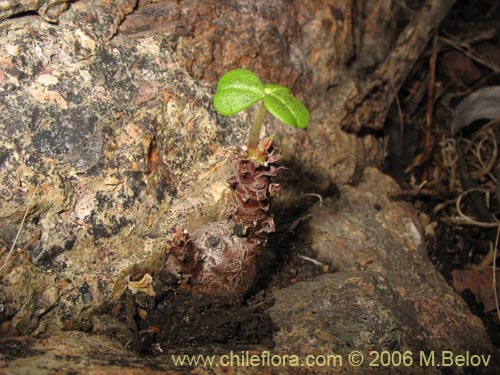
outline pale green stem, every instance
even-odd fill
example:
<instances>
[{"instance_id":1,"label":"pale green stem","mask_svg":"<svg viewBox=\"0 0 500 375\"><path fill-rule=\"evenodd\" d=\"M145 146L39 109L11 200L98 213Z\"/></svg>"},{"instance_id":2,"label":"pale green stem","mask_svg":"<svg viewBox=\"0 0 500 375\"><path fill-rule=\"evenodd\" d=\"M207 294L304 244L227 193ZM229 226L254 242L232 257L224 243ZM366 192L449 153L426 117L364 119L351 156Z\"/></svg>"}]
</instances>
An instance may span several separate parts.
<instances>
[{"instance_id":1,"label":"pale green stem","mask_svg":"<svg viewBox=\"0 0 500 375\"><path fill-rule=\"evenodd\" d=\"M249 135L248 142L248 152L250 153L256 150L260 139L259 138L262 125L264 119L267 113L267 109L263 103L262 103L258 114L254 122Z\"/></svg>"}]
</instances>

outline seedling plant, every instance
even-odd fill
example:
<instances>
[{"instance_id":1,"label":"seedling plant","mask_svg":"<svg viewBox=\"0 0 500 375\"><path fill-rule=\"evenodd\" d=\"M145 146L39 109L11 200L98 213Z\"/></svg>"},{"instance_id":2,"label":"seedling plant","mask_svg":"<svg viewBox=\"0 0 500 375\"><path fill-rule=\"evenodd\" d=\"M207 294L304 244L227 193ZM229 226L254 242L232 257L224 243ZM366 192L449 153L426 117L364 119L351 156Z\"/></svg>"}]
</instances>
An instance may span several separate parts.
<instances>
[{"instance_id":1,"label":"seedling plant","mask_svg":"<svg viewBox=\"0 0 500 375\"><path fill-rule=\"evenodd\" d=\"M265 84L251 71L244 69L236 69L227 73L219 80L217 92L214 97L213 101L215 109L223 116L230 116L240 112L250 107L259 102L262 102L259 112L254 122L250 131L247 146L249 159L254 159L261 162L265 157L263 150L259 148L259 137L263 121L268 111L282 122L295 128L303 129L308 125L310 118L309 112L302 102L292 95L287 87L269 83Z\"/></svg>"}]
</instances>

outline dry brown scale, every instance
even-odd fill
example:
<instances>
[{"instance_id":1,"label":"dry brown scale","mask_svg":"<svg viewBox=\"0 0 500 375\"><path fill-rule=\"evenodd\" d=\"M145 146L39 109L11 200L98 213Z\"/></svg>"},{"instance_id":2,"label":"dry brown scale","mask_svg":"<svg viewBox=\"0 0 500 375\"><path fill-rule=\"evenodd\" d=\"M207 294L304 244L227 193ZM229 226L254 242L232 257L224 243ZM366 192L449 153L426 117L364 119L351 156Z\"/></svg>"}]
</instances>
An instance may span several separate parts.
<instances>
[{"instance_id":1,"label":"dry brown scale","mask_svg":"<svg viewBox=\"0 0 500 375\"><path fill-rule=\"evenodd\" d=\"M229 212L229 220L234 224L234 231L236 235L247 237L250 242L254 242L258 244L263 244L267 239L267 235L275 231L274 219L270 213L271 198L279 188L279 184L271 183L272 177L276 176L281 168L277 163L281 158L279 154L276 154L271 139L266 138L259 144L264 161L260 162L254 159L248 159L246 151L240 149L237 156L233 161L233 165L238 174L227 180L232 191L233 197L233 205Z\"/></svg>"}]
</instances>

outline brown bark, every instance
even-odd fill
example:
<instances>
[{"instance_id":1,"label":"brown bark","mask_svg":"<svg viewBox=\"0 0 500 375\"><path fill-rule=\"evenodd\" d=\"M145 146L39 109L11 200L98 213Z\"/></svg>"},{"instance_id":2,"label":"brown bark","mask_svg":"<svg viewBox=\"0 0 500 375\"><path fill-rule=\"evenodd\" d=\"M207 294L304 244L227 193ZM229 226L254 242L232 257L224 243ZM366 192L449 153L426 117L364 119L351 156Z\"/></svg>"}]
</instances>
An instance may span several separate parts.
<instances>
[{"instance_id":1,"label":"brown bark","mask_svg":"<svg viewBox=\"0 0 500 375\"><path fill-rule=\"evenodd\" d=\"M401 33L391 51L386 58L369 77L361 79L358 91L346 104L347 113L342 124L342 129L357 132L362 129L379 130L383 127L387 113L395 97L402 85L409 75L414 65L434 33L436 33L442 20L456 0L427 0Z\"/></svg>"}]
</instances>

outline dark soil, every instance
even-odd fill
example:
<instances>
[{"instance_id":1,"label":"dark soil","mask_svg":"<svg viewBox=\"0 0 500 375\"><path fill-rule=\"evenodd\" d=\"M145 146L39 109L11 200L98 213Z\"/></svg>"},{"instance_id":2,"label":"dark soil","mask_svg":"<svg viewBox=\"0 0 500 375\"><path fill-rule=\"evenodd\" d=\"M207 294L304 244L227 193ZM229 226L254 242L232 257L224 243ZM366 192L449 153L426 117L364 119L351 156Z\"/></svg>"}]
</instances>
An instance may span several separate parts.
<instances>
[{"instance_id":1,"label":"dark soil","mask_svg":"<svg viewBox=\"0 0 500 375\"><path fill-rule=\"evenodd\" d=\"M256 298L246 301L216 300L212 297L181 290L172 290L167 292L159 298L148 312L145 319L136 318L138 329L138 339L135 345L136 349L143 351L153 350L152 344L159 342L163 348L198 346L214 343L224 343L232 345L253 344L261 344L268 347L272 347L272 336L276 329L274 324L263 310L270 305L271 300L266 300L264 294L260 295L261 299Z\"/></svg>"},{"instance_id":2,"label":"dark soil","mask_svg":"<svg viewBox=\"0 0 500 375\"><path fill-rule=\"evenodd\" d=\"M131 346L140 352L149 353L159 353L158 348L196 347L218 343L239 347L246 347L257 344L270 348L274 346L272 337L277 328L265 311L273 304L272 289L284 287L297 281L310 279L332 268L322 267L298 257L298 248L305 250L299 254L314 257L311 252L296 243L286 249L292 248L296 251L282 252L278 255L270 256L275 250L267 249L268 254L263 257L262 263L264 277L259 281L253 291L239 300L219 298L201 294L179 288L169 275L160 275L154 287L157 297L149 297L143 294L124 296L125 300L132 299L132 309L123 309L122 314L123 320L127 320L127 314L133 314L132 320L136 323L131 325L131 331L137 332ZM285 246L282 238L279 242L281 246ZM144 310L139 314L139 309Z\"/></svg>"},{"instance_id":3,"label":"dark soil","mask_svg":"<svg viewBox=\"0 0 500 375\"><path fill-rule=\"evenodd\" d=\"M0 340L1 353L7 361L13 360L13 359L29 357L43 352L39 351L29 348L29 341L32 340L25 337L20 338L7 338Z\"/></svg>"}]
</instances>

